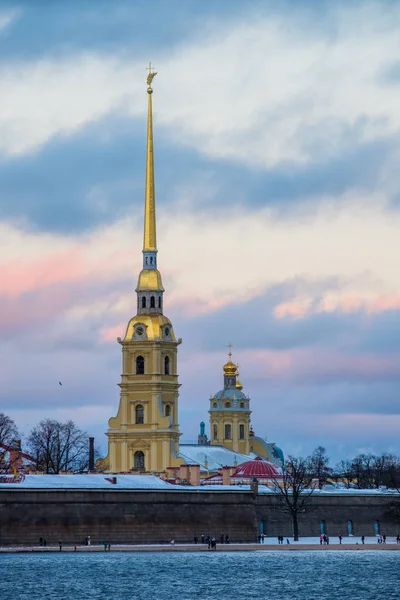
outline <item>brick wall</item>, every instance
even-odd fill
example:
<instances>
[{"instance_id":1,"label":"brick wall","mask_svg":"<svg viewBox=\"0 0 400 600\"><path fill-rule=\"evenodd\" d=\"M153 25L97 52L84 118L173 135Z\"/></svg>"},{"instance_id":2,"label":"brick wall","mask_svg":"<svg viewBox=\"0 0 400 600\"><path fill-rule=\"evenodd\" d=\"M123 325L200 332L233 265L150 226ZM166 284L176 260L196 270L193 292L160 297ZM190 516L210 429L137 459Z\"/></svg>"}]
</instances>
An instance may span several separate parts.
<instances>
[{"instance_id":1,"label":"brick wall","mask_svg":"<svg viewBox=\"0 0 400 600\"><path fill-rule=\"evenodd\" d=\"M265 533L270 536L282 535L288 538L292 533L290 517L281 511L278 497L256 496L246 491L230 492L127 491L114 490L98 491L16 490L0 490L0 545L24 544L28 545L37 544L40 537L45 537L49 545L61 540L65 543L83 543L85 536L90 535L93 543L100 543L106 540L115 543L148 543L169 542L172 538L177 542L191 542L195 536L210 535L219 538L221 534L228 534L232 541L255 541L262 520ZM397 535L399 526L389 518L388 504L393 498L382 496L314 496L310 505L300 519L300 536L318 536L320 532L320 521L325 520L327 534L331 536L347 535L347 520L353 520L354 535L374 535L374 520L380 521L381 533Z\"/></svg>"}]
</instances>

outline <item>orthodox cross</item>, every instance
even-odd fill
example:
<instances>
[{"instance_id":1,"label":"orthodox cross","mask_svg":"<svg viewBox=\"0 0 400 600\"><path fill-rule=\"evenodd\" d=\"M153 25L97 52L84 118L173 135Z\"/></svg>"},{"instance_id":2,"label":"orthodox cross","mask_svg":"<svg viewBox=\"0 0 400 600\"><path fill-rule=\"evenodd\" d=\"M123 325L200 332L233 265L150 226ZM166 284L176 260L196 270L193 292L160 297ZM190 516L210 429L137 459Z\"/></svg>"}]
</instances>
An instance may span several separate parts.
<instances>
[{"instance_id":1,"label":"orthodox cross","mask_svg":"<svg viewBox=\"0 0 400 600\"><path fill-rule=\"evenodd\" d=\"M232 350L233 347L231 343L228 344L230 345L226 346L229 348L229 352L228 355L231 356L232 354L231 350Z\"/></svg>"}]
</instances>

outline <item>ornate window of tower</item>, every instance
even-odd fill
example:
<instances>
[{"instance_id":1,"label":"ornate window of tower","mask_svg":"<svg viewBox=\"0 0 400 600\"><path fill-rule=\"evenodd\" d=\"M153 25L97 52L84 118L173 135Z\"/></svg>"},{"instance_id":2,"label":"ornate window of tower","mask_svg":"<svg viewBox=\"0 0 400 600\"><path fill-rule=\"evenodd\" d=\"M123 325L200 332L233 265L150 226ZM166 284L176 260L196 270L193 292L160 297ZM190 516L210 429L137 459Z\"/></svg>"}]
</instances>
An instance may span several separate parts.
<instances>
[{"instance_id":1,"label":"ornate window of tower","mask_svg":"<svg viewBox=\"0 0 400 600\"><path fill-rule=\"evenodd\" d=\"M214 424L213 427L213 438L216 439L218 438L218 429L217 424Z\"/></svg>"},{"instance_id":2,"label":"ornate window of tower","mask_svg":"<svg viewBox=\"0 0 400 600\"><path fill-rule=\"evenodd\" d=\"M167 404L165 408L165 416L170 416L171 409L170 405Z\"/></svg>"},{"instance_id":3,"label":"ornate window of tower","mask_svg":"<svg viewBox=\"0 0 400 600\"><path fill-rule=\"evenodd\" d=\"M135 412L135 423L138 424L144 424L144 409L142 405L138 404L136 407Z\"/></svg>"},{"instance_id":4,"label":"ornate window of tower","mask_svg":"<svg viewBox=\"0 0 400 600\"><path fill-rule=\"evenodd\" d=\"M245 429L244 424L240 424L239 427L239 438L240 440L244 440L245 438Z\"/></svg>"},{"instance_id":5,"label":"ornate window of tower","mask_svg":"<svg viewBox=\"0 0 400 600\"><path fill-rule=\"evenodd\" d=\"M150 301L150 308L155 308L155 297L153 296L151 296Z\"/></svg>"},{"instance_id":6,"label":"ornate window of tower","mask_svg":"<svg viewBox=\"0 0 400 600\"><path fill-rule=\"evenodd\" d=\"M232 436L231 435L231 424L225 424L225 438L226 440L230 440Z\"/></svg>"},{"instance_id":7,"label":"ornate window of tower","mask_svg":"<svg viewBox=\"0 0 400 600\"><path fill-rule=\"evenodd\" d=\"M146 299L143 295L142 300L142 308L146 308Z\"/></svg>"},{"instance_id":8,"label":"ornate window of tower","mask_svg":"<svg viewBox=\"0 0 400 600\"><path fill-rule=\"evenodd\" d=\"M171 374L170 373L170 359L167 355L164 360L164 373L167 375Z\"/></svg>"},{"instance_id":9,"label":"ornate window of tower","mask_svg":"<svg viewBox=\"0 0 400 600\"><path fill-rule=\"evenodd\" d=\"M228 408L230 408L231 407L231 403L228 401L225 402L225 407Z\"/></svg>"},{"instance_id":10,"label":"ornate window of tower","mask_svg":"<svg viewBox=\"0 0 400 600\"><path fill-rule=\"evenodd\" d=\"M144 357L142 356L138 356L136 359L136 374L140 375L143 374L144 374Z\"/></svg>"},{"instance_id":11,"label":"ornate window of tower","mask_svg":"<svg viewBox=\"0 0 400 600\"><path fill-rule=\"evenodd\" d=\"M144 453L141 451L136 451L134 455L134 468L143 470L145 467L145 460Z\"/></svg>"},{"instance_id":12,"label":"ornate window of tower","mask_svg":"<svg viewBox=\"0 0 400 600\"><path fill-rule=\"evenodd\" d=\"M158 305L159 309L162 309L162 300L161 296L159 296L158 301Z\"/></svg>"}]
</instances>

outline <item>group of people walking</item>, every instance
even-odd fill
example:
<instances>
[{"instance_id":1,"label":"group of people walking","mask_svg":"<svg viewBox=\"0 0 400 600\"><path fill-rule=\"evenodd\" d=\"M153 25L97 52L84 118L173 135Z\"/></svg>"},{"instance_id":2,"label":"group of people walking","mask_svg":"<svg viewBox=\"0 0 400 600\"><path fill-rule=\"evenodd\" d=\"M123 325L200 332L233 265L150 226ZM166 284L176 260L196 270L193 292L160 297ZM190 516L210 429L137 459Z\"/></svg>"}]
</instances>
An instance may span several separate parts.
<instances>
[{"instance_id":1,"label":"group of people walking","mask_svg":"<svg viewBox=\"0 0 400 600\"><path fill-rule=\"evenodd\" d=\"M217 539L208 535L207 536L203 535L201 535L200 542L202 544L206 544L208 545L208 549L216 549ZM230 539L228 535L221 534L219 541L220 544L228 544L230 543ZM199 540L197 536L195 536L194 539L194 544L198 544Z\"/></svg>"},{"instance_id":2,"label":"group of people walking","mask_svg":"<svg viewBox=\"0 0 400 600\"><path fill-rule=\"evenodd\" d=\"M329 545L329 537L325 534L321 534L320 537L320 545ZM340 535L339 538L341 537ZM341 544L341 539L340 542Z\"/></svg>"}]
</instances>

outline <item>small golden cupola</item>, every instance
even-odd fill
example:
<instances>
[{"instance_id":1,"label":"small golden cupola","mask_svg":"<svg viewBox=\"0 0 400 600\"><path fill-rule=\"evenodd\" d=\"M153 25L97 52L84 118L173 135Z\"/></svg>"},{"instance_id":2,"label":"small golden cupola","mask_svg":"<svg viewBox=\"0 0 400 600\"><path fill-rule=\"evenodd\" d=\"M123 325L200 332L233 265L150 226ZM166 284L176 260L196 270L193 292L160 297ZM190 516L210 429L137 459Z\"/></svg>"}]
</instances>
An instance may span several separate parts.
<instances>
[{"instance_id":1,"label":"small golden cupola","mask_svg":"<svg viewBox=\"0 0 400 600\"><path fill-rule=\"evenodd\" d=\"M236 389L240 391L243 389L243 386L239 378L239 370L237 370L236 381ZM239 365L237 365L237 369L239 369Z\"/></svg>"},{"instance_id":2,"label":"small golden cupola","mask_svg":"<svg viewBox=\"0 0 400 600\"><path fill-rule=\"evenodd\" d=\"M231 351L229 351L228 356L229 356L228 361L223 367L224 375L224 377L228 377L233 378L231 377L236 377L237 371L237 366L233 363L232 359L232 355Z\"/></svg>"}]
</instances>

